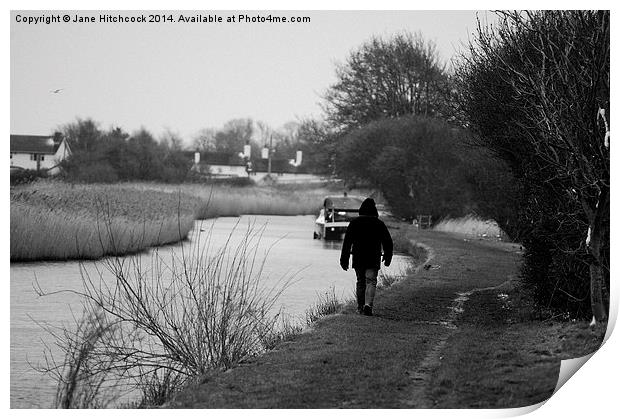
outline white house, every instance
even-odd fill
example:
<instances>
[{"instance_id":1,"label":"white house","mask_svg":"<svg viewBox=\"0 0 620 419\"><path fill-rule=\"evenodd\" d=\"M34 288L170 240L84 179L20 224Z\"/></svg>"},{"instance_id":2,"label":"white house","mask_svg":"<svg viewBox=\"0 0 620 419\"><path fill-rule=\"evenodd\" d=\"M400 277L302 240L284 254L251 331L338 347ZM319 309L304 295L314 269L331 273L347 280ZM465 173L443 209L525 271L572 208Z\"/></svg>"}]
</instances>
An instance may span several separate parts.
<instances>
[{"instance_id":1,"label":"white house","mask_svg":"<svg viewBox=\"0 0 620 419\"><path fill-rule=\"evenodd\" d=\"M213 153L203 153L202 160L200 153L195 153L194 164L191 170L215 178L225 178L248 177L256 181L266 180L269 174L267 161L264 159L244 160L241 156L232 154L212 152ZM299 170L298 166L293 165L291 161L284 159L273 159L270 176L272 180L281 183L295 183L300 182L307 183L326 181L325 177L317 175L306 173ZM300 161L301 156L298 156L296 161Z\"/></svg>"},{"instance_id":2,"label":"white house","mask_svg":"<svg viewBox=\"0 0 620 419\"><path fill-rule=\"evenodd\" d=\"M19 169L46 170L51 174L55 174L59 172L58 164L72 153L66 140L59 135L49 136L27 135L16 135L10 134L10 167Z\"/></svg>"}]
</instances>

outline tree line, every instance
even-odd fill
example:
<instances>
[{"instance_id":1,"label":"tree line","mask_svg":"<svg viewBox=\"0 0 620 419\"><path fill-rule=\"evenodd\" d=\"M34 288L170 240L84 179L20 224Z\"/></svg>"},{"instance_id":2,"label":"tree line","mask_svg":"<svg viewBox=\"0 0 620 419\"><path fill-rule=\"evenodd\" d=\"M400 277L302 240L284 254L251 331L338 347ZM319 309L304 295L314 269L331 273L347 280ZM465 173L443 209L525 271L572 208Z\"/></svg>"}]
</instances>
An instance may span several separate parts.
<instances>
[{"instance_id":1,"label":"tree line","mask_svg":"<svg viewBox=\"0 0 620 419\"><path fill-rule=\"evenodd\" d=\"M61 127L60 133L67 140L72 151L71 155L61 163L63 177L71 181L87 182L147 181L180 182L193 180L191 169L194 159L193 152L225 154L234 157L244 150L246 144L250 144L252 159L260 158L262 148L272 143L272 158L282 160L293 160L298 150L302 151L303 159L298 171L323 174L329 173L329 167L324 162L329 160L318 144L322 141L325 130L324 124L313 120L289 122L277 131L265 123L247 118L229 120L221 129L210 128L201 130L189 145L175 132L167 130L158 138L143 128L131 134L118 127L103 129L93 119L79 119Z\"/></svg>"},{"instance_id":2,"label":"tree line","mask_svg":"<svg viewBox=\"0 0 620 419\"><path fill-rule=\"evenodd\" d=\"M468 50L455 61L451 72L441 65L432 42L424 41L420 34L398 34L389 39L373 38L354 51L336 70L337 80L326 92L324 106L332 133L327 137L333 149L335 172L351 184L364 182L380 189L397 215L410 219L419 214L432 214L435 218L473 213L496 220L512 239L525 245L523 275L540 304L577 316L593 316L598 320L605 320L609 286L609 101L610 67L609 11L540 11L536 12L498 12L498 22L491 27L480 24Z\"/></svg>"},{"instance_id":3,"label":"tree line","mask_svg":"<svg viewBox=\"0 0 620 419\"><path fill-rule=\"evenodd\" d=\"M71 155L61 162L62 174L67 180L87 183L94 182L110 183L120 181L153 181L176 182L185 180L191 165L191 161L181 147L181 141L175 133L167 132L158 142L152 134L145 129L141 129L131 135L117 126L106 130L102 129L91 119L82 120L78 118L77 122L66 124L61 130L71 149Z\"/></svg>"}]
</instances>

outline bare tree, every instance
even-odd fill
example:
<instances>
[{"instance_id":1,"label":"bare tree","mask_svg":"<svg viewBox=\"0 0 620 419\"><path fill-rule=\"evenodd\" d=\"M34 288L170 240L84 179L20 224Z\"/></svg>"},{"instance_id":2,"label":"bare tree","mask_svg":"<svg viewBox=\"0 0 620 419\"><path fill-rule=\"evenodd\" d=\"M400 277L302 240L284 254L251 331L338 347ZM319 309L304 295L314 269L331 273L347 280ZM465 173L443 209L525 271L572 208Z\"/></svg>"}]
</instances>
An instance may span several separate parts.
<instances>
[{"instance_id":1,"label":"bare tree","mask_svg":"<svg viewBox=\"0 0 620 419\"><path fill-rule=\"evenodd\" d=\"M200 152L208 152L215 151L216 146L215 141L216 130L211 128L206 128L201 130L194 138L192 145L193 149Z\"/></svg>"},{"instance_id":2,"label":"bare tree","mask_svg":"<svg viewBox=\"0 0 620 419\"><path fill-rule=\"evenodd\" d=\"M509 162L515 173L530 186L541 191L530 204L529 211L534 214L542 208L556 208L558 218L564 221L563 231L582 231L581 245L567 249L566 237L550 235L556 247L564 252L578 255L584 245L589 256L585 262L589 267L590 295L593 317L600 322L607 317L603 299L603 282L609 272L604 260L604 251L609 249L609 126L606 119L609 114L610 56L610 16L608 11L545 11L541 12L500 12L502 19L494 28L480 28L478 36L459 73L465 119L478 134L481 142ZM539 222L534 215L532 223Z\"/></svg>"},{"instance_id":3,"label":"bare tree","mask_svg":"<svg viewBox=\"0 0 620 419\"><path fill-rule=\"evenodd\" d=\"M296 144L299 140L299 132L301 123L296 121L289 121L283 125L279 130L283 138L286 138L288 142L292 144Z\"/></svg>"},{"instance_id":4,"label":"bare tree","mask_svg":"<svg viewBox=\"0 0 620 419\"><path fill-rule=\"evenodd\" d=\"M69 123L61 127L60 131L69 144L73 151L78 151L89 152L96 148L101 139L103 134L99 127L99 124L91 119L82 119L78 118L75 123Z\"/></svg>"},{"instance_id":5,"label":"bare tree","mask_svg":"<svg viewBox=\"0 0 620 419\"><path fill-rule=\"evenodd\" d=\"M262 121L256 121L256 127L255 134L256 132L256 137L261 147L269 144L270 138L275 132L273 128L266 123Z\"/></svg>"},{"instance_id":6,"label":"bare tree","mask_svg":"<svg viewBox=\"0 0 620 419\"><path fill-rule=\"evenodd\" d=\"M444 67L440 64L435 44L424 40L421 34L401 33L386 40L375 36L349 55L345 63L338 66L336 71L337 81L328 90L325 95L325 108L329 121L337 127L356 127L377 119L402 116L410 114L429 116L441 115L443 90L446 79Z\"/></svg>"},{"instance_id":7,"label":"bare tree","mask_svg":"<svg viewBox=\"0 0 620 419\"><path fill-rule=\"evenodd\" d=\"M164 132L160 138L160 144L169 150L174 151L179 151L183 150L184 146L184 142L179 133L174 131L167 127Z\"/></svg>"},{"instance_id":8,"label":"bare tree","mask_svg":"<svg viewBox=\"0 0 620 419\"><path fill-rule=\"evenodd\" d=\"M244 145L250 144L253 138L254 130L254 124L251 118L243 118L239 119L233 119L225 123L222 129L217 131L215 138L215 149L219 152L225 152L231 154L236 154L244 150L243 149Z\"/></svg>"}]
</instances>

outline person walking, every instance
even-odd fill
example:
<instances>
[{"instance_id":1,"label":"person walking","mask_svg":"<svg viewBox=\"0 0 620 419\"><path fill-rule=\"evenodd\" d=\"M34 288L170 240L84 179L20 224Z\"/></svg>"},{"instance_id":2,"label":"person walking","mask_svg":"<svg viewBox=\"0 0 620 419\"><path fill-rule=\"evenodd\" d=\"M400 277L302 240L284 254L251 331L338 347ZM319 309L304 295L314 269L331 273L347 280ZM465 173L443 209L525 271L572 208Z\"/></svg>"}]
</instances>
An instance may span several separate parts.
<instances>
[{"instance_id":1,"label":"person walking","mask_svg":"<svg viewBox=\"0 0 620 419\"><path fill-rule=\"evenodd\" d=\"M393 253L393 242L387 227L378 217L378 212L373 199L367 198L362 203L359 209L359 216L352 220L349 224L346 231L340 257L340 264L343 270L348 271L350 255L352 254L352 266L355 271L357 280L356 287L356 295L358 310L360 314L372 316L372 311L377 282L378 273L381 262L381 252L383 248L383 262L386 267L390 265Z\"/></svg>"}]
</instances>

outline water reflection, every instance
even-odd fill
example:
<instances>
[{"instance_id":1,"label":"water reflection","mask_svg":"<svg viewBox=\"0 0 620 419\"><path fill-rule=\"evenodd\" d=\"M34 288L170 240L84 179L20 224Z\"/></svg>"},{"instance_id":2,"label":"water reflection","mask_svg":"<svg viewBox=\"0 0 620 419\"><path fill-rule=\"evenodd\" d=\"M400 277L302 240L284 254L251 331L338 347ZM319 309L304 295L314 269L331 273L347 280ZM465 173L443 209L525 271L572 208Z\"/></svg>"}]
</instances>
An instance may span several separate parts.
<instances>
[{"instance_id":1,"label":"water reflection","mask_svg":"<svg viewBox=\"0 0 620 419\"><path fill-rule=\"evenodd\" d=\"M342 241L336 240L320 240L318 241L322 243L322 247L325 249L335 250L340 251L342 247Z\"/></svg>"}]
</instances>

